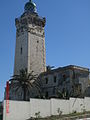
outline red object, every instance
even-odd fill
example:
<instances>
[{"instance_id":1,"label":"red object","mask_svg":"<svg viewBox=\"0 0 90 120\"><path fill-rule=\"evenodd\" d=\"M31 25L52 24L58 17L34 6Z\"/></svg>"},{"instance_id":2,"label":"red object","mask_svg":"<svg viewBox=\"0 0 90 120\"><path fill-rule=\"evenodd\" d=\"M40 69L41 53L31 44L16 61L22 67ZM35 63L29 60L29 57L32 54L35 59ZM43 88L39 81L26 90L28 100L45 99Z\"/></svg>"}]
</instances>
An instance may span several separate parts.
<instances>
[{"instance_id":1,"label":"red object","mask_svg":"<svg viewBox=\"0 0 90 120\"><path fill-rule=\"evenodd\" d=\"M6 86L6 112L8 115L9 111L9 81L7 81Z\"/></svg>"}]
</instances>

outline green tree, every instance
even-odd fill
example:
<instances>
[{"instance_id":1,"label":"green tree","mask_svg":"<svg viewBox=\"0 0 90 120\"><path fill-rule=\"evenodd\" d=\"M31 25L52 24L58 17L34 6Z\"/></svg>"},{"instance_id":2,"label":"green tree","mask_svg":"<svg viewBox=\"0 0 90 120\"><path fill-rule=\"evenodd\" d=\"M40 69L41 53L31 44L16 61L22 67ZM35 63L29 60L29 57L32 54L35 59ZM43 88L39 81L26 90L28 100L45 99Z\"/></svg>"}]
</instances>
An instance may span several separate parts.
<instances>
[{"instance_id":1,"label":"green tree","mask_svg":"<svg viewBox=\"0 0 90 120\"><path fill-rule=\"evenodd\" d=\"M30 73L27 72L27 69L23 70L25 69L21 69L20 72L20 74L18 75L11 76L13 77L9 80L12 82L12 86L15 88L16 86L16 92L18 92L18 90L22 89L23 91L23 100L26 101L26 95L27 91L29 94L31 92L30 89L32 88L36 88L38 90L40 97L41 95L41 89L40 80L38 76L39 75L35 75L34 76L33 71Z\"/></svg>"}]
</instances>

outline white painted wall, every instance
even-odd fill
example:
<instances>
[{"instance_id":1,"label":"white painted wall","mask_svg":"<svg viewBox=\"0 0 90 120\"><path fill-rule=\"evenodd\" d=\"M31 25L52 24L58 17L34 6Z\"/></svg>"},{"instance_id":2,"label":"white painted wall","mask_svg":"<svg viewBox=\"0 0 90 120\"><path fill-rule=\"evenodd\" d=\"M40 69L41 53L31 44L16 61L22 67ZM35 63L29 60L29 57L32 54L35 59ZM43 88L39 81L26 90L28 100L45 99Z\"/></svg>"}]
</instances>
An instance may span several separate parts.
<instances>
[{"instance_id":1,"label":"white painted wall","mask_svg":"<svg viewBox=\"0 0 90 120\"><path fill-rule=\"evenodd\" d=\"M35 114L36 113L40 112L40 116L43 117L45 117L53 115L58 115L57 109L58 111L59 107L61 112L62 110L62 114L67 114L71 113L75 111L78 112L82 112L84 108L86 111L90 111L90 98L81 99L79 98L70 98L70 100L53 99L48 100L38 99L30 99L30 102L14 101L9 101L9 114L6 115L6 101L4 101L4 107L3 116L3 120L25 120L31 117L36 117Z\"/></svg>"},{"instance_id":2,"label":"white painted wall","mask_svg":"<svg viewBox=\"0 0 90 120\"><path fill-rule=\"evenodd\" d=\"M90 97L86 97L85 100L85 109L88 111L90 111Z\"/></svg>"},{"instance_id":3,"label":"white painted wall","mask_svg":"<svg viewBox=\"0 0 90 120\"><path fill-rule=\"evenodd\" d=\"M69 114L69 100L55 99L51 99L51 115L59 115L57 110L60 108L60 111L62 111L62 114Z\"/></svg>"},{"instance_id":4,"label":"white painted wall","mask_svg":"<svg viewBox=\"0 0 90 120\"><path fill-rule=\"evenodd\" d=\"M30 118L30 105L29 104L31 103L27 102L13 101L9 101L9 112L10 113L6 114L6 101L4 101L4 107L3 120L25 120Z\"/></svg>"},{"instance_id":5,"label":"white painted wall","mask_svg":"<svg viewBox=\"0 0 90 120\"><path fill-rule=\"evenodd\" d=\"M30 110L31 114L30 112L31 117L35 117L35 113L41 112L40 113L41 118L42 117L46 117L51 115L50 110L50 100L34 99L30 99Z\"/></svg>"},{"instance_id":6,"label":"white painted wall","mask_svg":"<svg viewBox=\"0 0 90 120\"><path fill-rule=\"evenodd\" d=\"M83 112L83 109L85 105L85 99L75 98L70 98L69 103L70 101L69 105L70 103L70 113L75 112L73 111L79 112Z\"/></svg>"}]
</instances>

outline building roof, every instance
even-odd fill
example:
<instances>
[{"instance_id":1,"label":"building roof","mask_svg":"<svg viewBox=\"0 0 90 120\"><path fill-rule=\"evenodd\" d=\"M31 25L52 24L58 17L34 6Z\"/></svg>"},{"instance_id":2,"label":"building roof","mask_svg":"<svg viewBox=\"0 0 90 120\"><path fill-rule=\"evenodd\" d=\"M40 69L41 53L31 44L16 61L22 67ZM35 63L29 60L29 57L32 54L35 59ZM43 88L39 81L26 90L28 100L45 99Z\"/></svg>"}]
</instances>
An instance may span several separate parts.
<instances>
[{"instance_id":1,"label":"building roof","mask_svg":"<svg viewBox=\"0 0 90 120\"><path fill-rule=\"evenodd\" d=\"M67 65L69 66L59 67L58 68L49 70L43 73L41 73L41 75L54 74L52 73L63 71L68 70L72 69L70 70L74 69L75 70L76 69L82 71L89 72L89 69L87 68L74 65Z\"/></svg>"}]
</instances>

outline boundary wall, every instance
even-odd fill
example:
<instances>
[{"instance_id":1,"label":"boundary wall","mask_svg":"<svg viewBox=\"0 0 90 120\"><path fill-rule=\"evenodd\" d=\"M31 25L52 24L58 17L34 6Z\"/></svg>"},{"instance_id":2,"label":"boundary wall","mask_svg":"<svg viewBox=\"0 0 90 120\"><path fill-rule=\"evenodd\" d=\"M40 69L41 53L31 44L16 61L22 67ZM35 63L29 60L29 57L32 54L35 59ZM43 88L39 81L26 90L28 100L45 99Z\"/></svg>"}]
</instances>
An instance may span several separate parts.
<instances>
[{"instance_id":1,"label":"boundary wall","mask_svg":"<svg viewBox=\"0 0 90 120\"><path fill-rule=\"evenodd\" d=\"M40 116L41 117L45 117L53 115L59 115L60 112L62 112L62 114L67 114L75 112L83 112L84 110L86 111L90 111L90 98L86 97L84 99L76 98L70 98L69 100L57 99L53 99L53 98L49 100L41 99L30 99L30 101L29 102L17 101L9 101L9 113L6 113L6 101L4 101L3 114L3 120L24 120L28 119L32 117Z\"/></svg>"}]
</instances>

